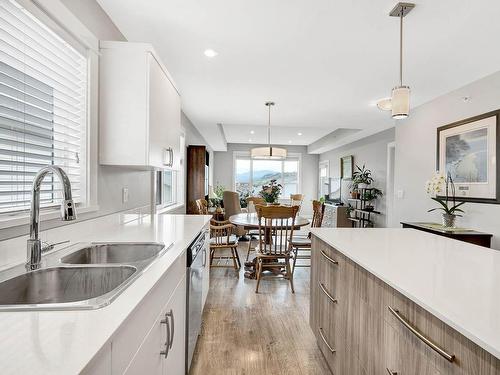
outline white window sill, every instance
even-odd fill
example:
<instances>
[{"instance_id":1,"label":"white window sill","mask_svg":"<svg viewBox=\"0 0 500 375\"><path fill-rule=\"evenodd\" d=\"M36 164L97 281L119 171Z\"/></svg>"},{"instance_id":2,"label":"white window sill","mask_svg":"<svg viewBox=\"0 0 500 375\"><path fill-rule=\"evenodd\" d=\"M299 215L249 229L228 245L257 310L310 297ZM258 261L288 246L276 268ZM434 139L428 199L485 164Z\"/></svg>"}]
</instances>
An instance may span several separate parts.
<instances>
[{"instance_id":1,"label":"white window sill","mask_svg":"<svg viewBox=\"0 0 500 375\"><path fill-rule=\"evenodd\" d=\"M0 229L4 229L24 225L28 225L30 220L30 212L24 212L16 214L0 214ZM40 221L43 221L60 218L60 211L58 207L57 209L43 210L40 211ZM99 206L90 206L78 208L77 205L77 218L78 214L94 212L99 210Z\"/></svg>"},{"instance_id":2,"label":"white window sill","mask_svg":"<svg viewBox=\"0 0 500 375\"><path fill-rule=\"evenodd\" d=\"M179 203L175 204L159 208L158 207L156 213L159 214L167 214L177 210L183 207L184 207L184 203Z\"/></svg>"}]
</instances>

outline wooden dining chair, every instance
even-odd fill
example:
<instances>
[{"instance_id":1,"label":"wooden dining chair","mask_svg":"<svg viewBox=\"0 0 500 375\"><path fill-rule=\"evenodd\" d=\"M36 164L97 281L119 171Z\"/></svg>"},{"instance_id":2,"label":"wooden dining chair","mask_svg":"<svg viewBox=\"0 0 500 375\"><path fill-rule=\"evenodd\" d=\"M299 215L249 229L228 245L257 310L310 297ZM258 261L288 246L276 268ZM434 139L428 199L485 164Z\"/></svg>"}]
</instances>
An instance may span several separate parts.
<instances>
[{"instance_id":1,"label":"wooden dining chair","mask_svg":"<svg viewBox=\"0 0 500 375\"><path fill-rule=\"evenodd\" d=\"M238 237L233 234L234 226L228 221L217 221L212 219L210 223L210 267L234 267L235 270L239 270L241 267L240 259L237 251ZM232 260L233 265L232 266L228 264L228 260ZM231 255L226 255L228 250ZM218 261L214 266L214 260ZM218 254L218 252L223 252L223 254ZM220 264L222 260L224 264Z\"/></svg>"},{"instance_id":2,"label":"wooden dining chair","mask_svg":"<svg viewBox=\"0 0 500 375\"><path fill-rule=\"evenodd\" d=\"M311 257L311 234L310 231L307 237L301 236L294 236L292 239L291 244L293 251L293 262L292 275L294 272L296 267L310 267L310 262L306 264L297 264L298 259L302 260L305 259L310 261ZM325 209L324 204L314 199L313 203L313 216L311 226L313 228L321 227L323 219Z\"/></svg>"},{"instance_id":3,"label":"wooden dining chair","mask_svg":"<svg viewBox=\"0 0 500 375\"><path fill-rule=\"evenodd\" d=\"M255 207L258 205L265 205L266 203L264 199L265 198L260 197L252 196L254 197L250 197L246 198L248 214L249 213L257 212L256 211ZM246 260L247 262L249 259L250 253L251 251L255 251L255 247L252 246L252 241L258 239L259 230L257 229L252 229L247 232L248 240L248 242ZM253 210L251 210L251 206L253 206Z\"/></svg>"},{"instance_id":4,"label":"wooden dining chair","mask_svg":"<svg viewBox=\"0 0 500 375\"><path fill-rule=\"evenodd\" d=\"M290 263L292 255L291 241L293 237L296 216L298 211L298 206L266 206L258 205L256 207L259 224L259 244L256 250L256 269L257 283L255 292L258 292L263 270L268 269L279 270L284 267L286 272L278 274L289 280L292 292L294 294L293 276Z\"/></svg>"},{"instance_id":5,"label":"wooden dining chair","mask_svg":"<svg viewBox=\"0 0 500 375\"><path fill-rule=\"evenodd\" d=\"M208 202L204 199L197 199L195 202L198 214L201 215L208 215Z\"/></svg>"}]
</instances>

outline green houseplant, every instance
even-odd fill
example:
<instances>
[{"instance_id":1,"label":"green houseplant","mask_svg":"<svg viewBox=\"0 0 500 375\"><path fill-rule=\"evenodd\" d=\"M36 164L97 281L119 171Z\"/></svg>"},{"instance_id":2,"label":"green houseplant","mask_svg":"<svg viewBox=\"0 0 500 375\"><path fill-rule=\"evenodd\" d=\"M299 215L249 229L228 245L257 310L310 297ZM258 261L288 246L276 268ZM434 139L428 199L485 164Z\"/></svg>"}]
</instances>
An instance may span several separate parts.
<instances>
[{"instance_id":1,"label":"green houseplant","mask_svg":"<svg viewBox=\"0 0 500 375\"><path fill-rule=\"evenodd\" d=\"M429 209L428 212L439 210L443 210L442 217L442 222L444 227L455 227L456 217L461 217L461 213L465 212L460 208L465 202L456 203L455 186L449 173L445 176L437 171L434 176L426 184L426 190L431 199L440 204L440 206L435 208Z\"/></svg>"},{"instance_id":2,"label":"green houseplant","mask_svg":"<svg viewBox=\"0 0 500 375\"><path fill-rule=\"evenodd\" d=\"M364 199L367 203L364 209L367 211L373 211L374 209L373 201L377 199L382 196L383 196L383 192L380 189L376 188L365 189L363 196L363 201Z\"/></svg>"},{"instance_id":3,"label":"green houseplant","mask_svg":"<svg viewBox=\"0 0 500 375\"><path fill-rule=\"evenodd\" d=\"M353 171L351 187L355 190L359 188L360 189L367 188L373 181L372 174L371 170L366 168L364 163L362 167L359 167L357 164L354 173Z\"/></svg>"},{"instance_id":4,"label":"green houseplant","mask_svg":"<svg viewBox=\"0 0 500 375\"><path fill-rule=\"evenodd\" d=\"M214 189L213 190L213 196L211 193L209 199L209 204L211 207L220 208L223 206L223 192L226 190L224 186L220 185L216 185Z\"/></svg>"},{"instance_id":5,"label":"green houseplant","mask_svg":"<svg viewBox=\"0 0 500 375\"><path fill-rule=\"evenodd\" d=\"M267 185L263 185L261 190L259 194L267 203L271 203L272 204L277 203L277 201L281 193L282 189L282 185L277 183L277 180L273 179Z\"/></svg>"}]
</instances>

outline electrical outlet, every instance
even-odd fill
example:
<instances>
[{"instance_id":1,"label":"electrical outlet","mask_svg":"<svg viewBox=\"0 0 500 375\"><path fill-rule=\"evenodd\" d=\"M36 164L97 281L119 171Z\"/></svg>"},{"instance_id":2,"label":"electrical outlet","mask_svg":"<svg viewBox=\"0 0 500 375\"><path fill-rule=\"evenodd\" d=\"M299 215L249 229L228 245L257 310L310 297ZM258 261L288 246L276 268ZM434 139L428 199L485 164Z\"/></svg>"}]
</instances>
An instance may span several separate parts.
<instances>
[{"instance_id":1,"label":"electrical outlet","mask_svg":"<svg viewBox=\"0 0 500 375\"><path fill-rule=\"evenodd\" d=\"M126 187L122 188L122 203L127 203L129 199L129 192L128 188L124 188Z\"/></svg>"}]
</instances>

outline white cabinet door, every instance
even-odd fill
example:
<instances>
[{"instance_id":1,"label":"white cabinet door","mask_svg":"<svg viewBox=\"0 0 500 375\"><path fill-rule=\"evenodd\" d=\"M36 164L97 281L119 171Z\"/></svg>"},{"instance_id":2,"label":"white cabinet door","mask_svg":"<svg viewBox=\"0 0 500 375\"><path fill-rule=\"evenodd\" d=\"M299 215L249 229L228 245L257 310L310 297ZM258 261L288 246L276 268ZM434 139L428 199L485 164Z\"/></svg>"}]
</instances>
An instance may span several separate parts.
<instances>
[{"instance_id":1,"label":"white cabinet door","mask_svg":"<svg viewBox=\"0 0 500 375\"><path fill-rule=\"evenodd\" d=\"M117 42L101 42L102 56L100 64L101 73L104 72L100 84L100 136L99 143L101 164L132 166L142 168L161 168L180 169L181 104L179 95L166 69L150 44L139 43Z\"/></svg>"},{"instance_id":2,"label":"white cabinet door","mask_svg":"<svg viewBox=\"0 0 500 375\"><path fill-rule=\"evenodd\" d=\"M180 97L163 70L154 57L150 53L149 58L150 91L149 98L149 159L151 165L164 168L178 169L180 165L180 115L181 117Z\"/></svg>"},{"instance_id":3,"label":"white cabinet door","mask_svg":"<svg viewBox=\"0 0 500 375\"><path fill-rule=\"evenodd\" d=\"M155 322L155 323L146 337L128 367L123 374L130 375L142 375L146 374L155 375L162 375L163 371L163 364L164 360L162 352L165 348L166 336L166 323L164 320L164 311L162 311Z\"/></svg>"},{"instance_id":4,"label":"white cabinet door","mask_svg":"<svg viewBox=\"0 0 500 375\"><path fill-rule=\"evenodd\" d=\"M141 345L125 372L126 375L185 375L185 326L186 304L186 279L182 278L175 290L168 303L164 306L155 323Z\"/></svg>"},{"instance_id":5,"label":"white cabinet door","mask_svg":"<svg viewBox=\"0 0 500 375\"><path fill-rule=\"evenodd\" d=\"M186 313L186 280L184 277L177 287L173 295L167 304L165 311L170 322L170 338L166 341L170 343L168 350L168 354L164 360L164 375L185 375L185 347Z\"/></svg>"}]
</instances>

